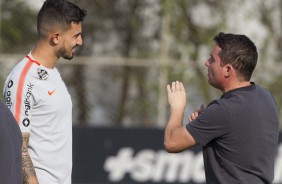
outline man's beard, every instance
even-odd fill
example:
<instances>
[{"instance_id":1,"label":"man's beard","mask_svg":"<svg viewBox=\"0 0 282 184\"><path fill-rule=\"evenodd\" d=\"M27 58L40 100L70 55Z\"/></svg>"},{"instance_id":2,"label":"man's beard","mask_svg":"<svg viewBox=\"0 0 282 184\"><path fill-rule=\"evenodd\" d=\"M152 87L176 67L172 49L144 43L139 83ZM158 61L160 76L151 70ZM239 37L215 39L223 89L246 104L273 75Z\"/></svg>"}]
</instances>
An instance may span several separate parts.
<instances>
[{"instance_id":1,"label":"man's beard","mask_svg":"<svg viewBox=\"0 0 282 184\"><path fill-rule=\"evenodd\" d=\"M73 54L71 51L69 55L64 44L63 45L58 51L58 54L59 56L65 58L63 59L68 59L69 60L73 59Z\"/></svg>"}]
</instances>

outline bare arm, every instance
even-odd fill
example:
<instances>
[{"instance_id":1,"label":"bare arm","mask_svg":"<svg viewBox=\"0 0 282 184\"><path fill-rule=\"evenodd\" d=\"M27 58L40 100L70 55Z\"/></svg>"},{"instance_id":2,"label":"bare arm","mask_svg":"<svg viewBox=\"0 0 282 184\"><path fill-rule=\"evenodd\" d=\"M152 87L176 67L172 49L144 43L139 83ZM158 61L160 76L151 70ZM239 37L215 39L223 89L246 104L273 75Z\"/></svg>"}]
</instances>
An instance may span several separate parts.
<instances>
[{"instance_id":1,"label":"bare arm","mask_svg":"<svg viewBox=\"0 0 282 184\"><path fill-rule=\"evenodd\" d=\"M22 152L22 168L23 180L23 184L38 184L38 182L35 170L31 159L28 153L28 147L30 135L30 133L27 133L23 132L22 135L23 139Z\"/></svg>"},{"instance_id":2,"label":"bare arm","mask_svg":"<svg viewBox=\"0 0 282 184\"><path fill-rule=\"evenodd\" d=\"M181 82L175 81L177 82L172 82L171 86L167 84L168 100L171 110L171 112L169 120L165 129L164 145L166 150L169 152L180 152L195 145L196 145L196 141L194 139L187 130L185 126L182 125L183 116L186 105L186 93L183 85Z\"/></svg>"}]
</instances>

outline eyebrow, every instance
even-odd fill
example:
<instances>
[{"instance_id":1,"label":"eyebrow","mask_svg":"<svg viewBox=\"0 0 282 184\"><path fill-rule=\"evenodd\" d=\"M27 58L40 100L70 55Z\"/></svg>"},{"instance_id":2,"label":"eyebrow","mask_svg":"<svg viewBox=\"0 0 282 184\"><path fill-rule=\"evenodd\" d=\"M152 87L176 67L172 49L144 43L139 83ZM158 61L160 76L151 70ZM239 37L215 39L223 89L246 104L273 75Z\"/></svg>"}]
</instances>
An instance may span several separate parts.
<instances>
[{"instance_id":1,"label":"eyebrow","mask_svg":"<svg viewBox=\"0 0 282 184\"><path fill-rule=\"evenodd\" d=\"M75 33L74 37L77 37L82 34L81 32L76 34Z\"/></svg>"}]
</instances>

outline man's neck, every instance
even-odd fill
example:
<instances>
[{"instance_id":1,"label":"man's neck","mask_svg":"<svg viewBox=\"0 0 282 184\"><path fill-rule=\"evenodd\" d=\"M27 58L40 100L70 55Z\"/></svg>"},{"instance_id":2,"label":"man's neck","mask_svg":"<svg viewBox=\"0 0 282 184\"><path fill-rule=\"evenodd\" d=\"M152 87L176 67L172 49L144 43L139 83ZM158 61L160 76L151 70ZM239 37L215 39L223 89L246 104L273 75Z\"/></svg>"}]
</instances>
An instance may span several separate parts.
<instances>
[{"instance_id":1,"label":"man's neck","mask_svg":"<svg viewBox=\"0 0 282 184\"><path fill-rule=\"evenodd\" d=\"M251 85L251 82L249 81L242 81L244 82L239 82L233 83L230 85L225 87L222 91L224 93L228 92L229 91L239 88L246 87Z\"/></svg>"},{"instance_id":2,"label":"man's neck","mask_svg":"<svg viewBox=\"0 0 282 184\"><path fill-rule=\"evenodd\" d=\"M36 45L36 46L31 52L32 57L38 62L42 65L47 68L53 69L55 66L59 58L58 58L53 50L49 48L49 49L45 47L39 46L41 45Z\"/></svg>"}]
</instances>

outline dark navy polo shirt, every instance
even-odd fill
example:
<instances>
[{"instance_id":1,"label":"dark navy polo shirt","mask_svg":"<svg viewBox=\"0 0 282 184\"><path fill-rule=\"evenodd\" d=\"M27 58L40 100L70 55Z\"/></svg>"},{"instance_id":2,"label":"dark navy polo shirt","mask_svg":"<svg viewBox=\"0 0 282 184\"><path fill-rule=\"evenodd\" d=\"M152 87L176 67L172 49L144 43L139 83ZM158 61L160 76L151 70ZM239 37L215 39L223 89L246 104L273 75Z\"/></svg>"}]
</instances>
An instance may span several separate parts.
<instances>
[{"instance_id":1,"label":"dark navy polo shirt","mask_svg":"<svg viewBox=\"0 0 282 184\"><path fill-rule=\"evenodd\" d=\"M13 115L7 107L0 101L0 184L19 184L23 182L22 175L22 139L22 135L19 127Z\"/></svg>"},{"instance_id":2,"label":"dark navy polo shirt","mask_svg":"<svg viewBox=\"0 0 282 184\"><path fill-rule=\"evenodd\" d=\"M260 184L271 183L274 178L274 163L278 148L279 128L278 110L275 102L270 93L266 90L253 83L251 86L236 89L223 94L221 98L211 102L203 112L193 121L187 124L187 129L199 145L203 146L203 153L206 178L207 184Z\"/></svg>"}]
</instances>

